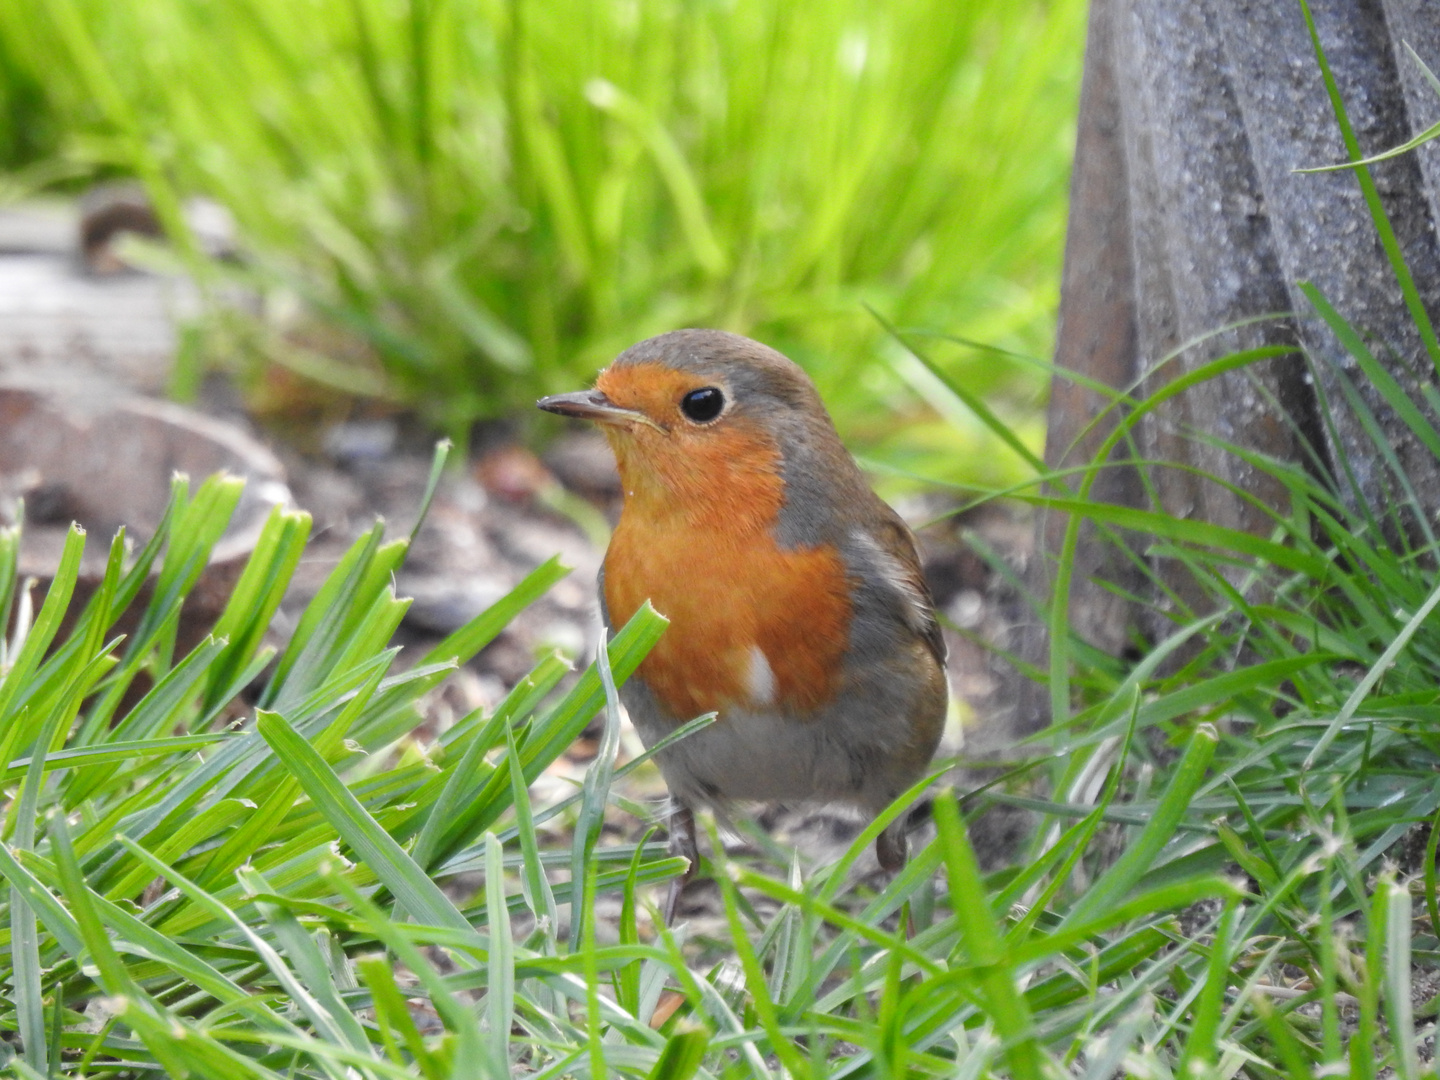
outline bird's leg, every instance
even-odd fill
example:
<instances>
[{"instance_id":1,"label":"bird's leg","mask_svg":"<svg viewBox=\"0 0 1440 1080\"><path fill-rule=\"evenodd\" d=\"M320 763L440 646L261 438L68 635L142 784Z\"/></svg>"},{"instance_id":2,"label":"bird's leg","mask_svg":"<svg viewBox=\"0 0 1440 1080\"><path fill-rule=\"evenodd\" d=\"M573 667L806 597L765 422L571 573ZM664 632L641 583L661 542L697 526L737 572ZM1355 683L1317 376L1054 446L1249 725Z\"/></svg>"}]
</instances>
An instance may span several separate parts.
<instances>
[{"instance_id":1,"label":"bird's leg","mask_svg":"<svg viewBox=\"0 0 1440 1080\"><path fill-rule=\"evenodd\" d=\"M893 876L903 870L908 858L908 838L906 830L910 816L908 812L899 817L880 833L876 841L876 855L882 869ZM907 900L902 909L902 916L905 922L907 939L913 939L918 932L914 915Z\"/></svg>"},{"instance_id":2,"label":"bird's leg","mask_svg":"<svg viewBox=\"0 0 1440 1080\"><path fill-rule=\"evenodd\" d=\"M908 814L903 814L878 835L876 842L876 855L882 869L892 874L896 874L903 869L908 857L908 838L906 832L908 821Z\"/></svg>"},{"instance_id":3,"label":"bird's leg","mask_svg":"<svg viewBox=\"0 0 1440 1080\"><path fill-rule=\"evenodd\" d=\"M668 926L673 924L683 890L696 873L699 863L699 857L694 816L690 808L682 804L677 807L670 819L669 851L671 855L685 858L688 862L687 869L671 882L662 912L664 923Z\"/></svg>"}]
</instances>

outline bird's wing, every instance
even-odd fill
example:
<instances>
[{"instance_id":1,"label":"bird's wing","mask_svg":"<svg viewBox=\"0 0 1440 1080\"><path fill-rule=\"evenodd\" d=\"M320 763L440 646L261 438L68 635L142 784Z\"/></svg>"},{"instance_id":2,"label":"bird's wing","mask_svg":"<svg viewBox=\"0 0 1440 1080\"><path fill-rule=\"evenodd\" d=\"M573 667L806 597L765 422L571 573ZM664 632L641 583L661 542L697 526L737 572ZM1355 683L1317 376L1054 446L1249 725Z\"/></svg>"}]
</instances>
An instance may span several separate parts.
<instances>
[{"instance_id":1,"label":"bird's wing","mask_svg":"<svg viewBox=\"0 0 1440 1080\"><path fill-rule=\"evenodd\" d=\"M879 569L903 601L902 616L909 627L922 638L938 663L943 667L947 651L935 612L934 601L924 578L914 536L908 526L887 506L888 513L878 517L868 536L880 558L876 560Z\"/></svg>"}]
</instances>

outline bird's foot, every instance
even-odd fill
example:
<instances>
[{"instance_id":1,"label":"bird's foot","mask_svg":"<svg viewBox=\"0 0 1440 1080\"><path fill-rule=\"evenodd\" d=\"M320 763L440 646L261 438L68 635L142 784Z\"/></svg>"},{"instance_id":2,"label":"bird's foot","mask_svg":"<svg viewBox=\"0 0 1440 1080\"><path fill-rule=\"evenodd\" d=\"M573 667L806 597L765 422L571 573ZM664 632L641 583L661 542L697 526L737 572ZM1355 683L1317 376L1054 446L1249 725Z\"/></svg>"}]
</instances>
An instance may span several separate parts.
<instances>
[{"instance_id":1,"label":"bird's foot","mask_svg":"<svg viewBox=\"0 0 1440 1080\"><path fill-rule=\"evenodd\" d=\"M904 868L908 855L908 838L906 832L907 818L903 815L888 826L877 838L875 847L877 859L882 869L894 875Z\"/></svg>"},{"instance_id":2,"label":"bird's foot","mask_svg":"<svg viewBox=\"0 0 1440 1080\"><path fill-rule=\"evenodd\" d=\"M673 926L682 894L696 873L699 863L699 857L694 814L688 807L679 806L671 817L669 848L671 855L685 858L688 862L687 869L678 877L671 881L662 911L662 917L666 926Z\"/></svg>"},{"instance_id":3,"label":"bird's foot","mask_svg":"<svg viewBox=\"0 0 1440 1080\"><path fill-rule=\"evenodd\" d=\"M909 847L906 829L910 815L904 813L878 836L876 842L876 855L881 868L893 877L903 870L908 859ZM902 906L902 918L905 924L906 938L913 939L919 931L909 901Z\"/></svg>"}]
</instances>

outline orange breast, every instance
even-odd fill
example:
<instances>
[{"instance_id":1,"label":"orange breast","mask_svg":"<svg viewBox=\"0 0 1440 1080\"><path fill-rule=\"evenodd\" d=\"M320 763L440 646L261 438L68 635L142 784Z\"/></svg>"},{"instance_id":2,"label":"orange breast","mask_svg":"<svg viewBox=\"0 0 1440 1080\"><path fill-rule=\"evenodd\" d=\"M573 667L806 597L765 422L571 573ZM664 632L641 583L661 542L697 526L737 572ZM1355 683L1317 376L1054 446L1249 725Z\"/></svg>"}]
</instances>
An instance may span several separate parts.
<instances>
[{"instance_id":1,"label":"orange breast","mask_svg":"<svg viewBox=\"0 0 1440 1080\"><path fill-rule=\"evenodd\" d=\"M648 598L672 623L638 671L658 700L680 720L727 707L767 707L803 715L832 699L839 686L839 664L847 645L851 611L847 572L839 552L829 545L783 551L769 534L783 500L777 453L761 434L739 431L709 461L677 460L670 464L686 473L678 486L628 460L623 438L614 439L626 488L626 504L605 560L605 599L613 625L622 625ZM757 699L756 648L768 668L759 688L769 700ZM706 482L691 485L696 469Z\"/></svg>"}]
</instances>

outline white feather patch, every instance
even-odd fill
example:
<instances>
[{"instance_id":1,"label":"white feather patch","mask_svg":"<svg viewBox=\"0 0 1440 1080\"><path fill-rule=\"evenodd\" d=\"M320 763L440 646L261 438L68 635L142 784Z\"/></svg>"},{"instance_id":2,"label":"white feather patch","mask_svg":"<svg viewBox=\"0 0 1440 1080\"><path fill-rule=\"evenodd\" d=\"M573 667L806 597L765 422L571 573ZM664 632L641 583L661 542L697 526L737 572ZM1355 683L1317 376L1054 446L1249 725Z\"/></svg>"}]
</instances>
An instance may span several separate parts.
<instances>
[{"instance_id":1,"label":"white feather patch","mask_svg":"<svg viewBox=\"0 0 1440 1080\"><path fill-rule=\"evenodd\" d=\"M752 704L756 706L764 706L773 704L775 697L775 676L766 656L758 645L751 645L747 675L747 686Z\"/></svg>"}]
</instances>

